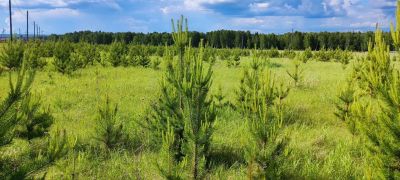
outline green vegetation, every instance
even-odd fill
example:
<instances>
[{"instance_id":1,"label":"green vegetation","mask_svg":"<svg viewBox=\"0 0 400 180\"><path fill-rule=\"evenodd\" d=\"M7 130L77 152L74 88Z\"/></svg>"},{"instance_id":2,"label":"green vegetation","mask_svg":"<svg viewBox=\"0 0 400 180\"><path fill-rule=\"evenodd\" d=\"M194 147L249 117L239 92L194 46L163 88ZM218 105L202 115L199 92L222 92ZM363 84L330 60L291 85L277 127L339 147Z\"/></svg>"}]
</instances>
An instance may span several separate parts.
<instances>
[{"instance_id":1,"label":"green vegetation","mask_svg":"<svg viewBox=\"0 0 400 180\"><path fill-rule=\"evenodd\" d=\"M110 45L97 45L84 42L75 43L66 41L7 42L1 50L0 103L0 179L217 179L400 179L399 166L400 78L399 65L392 61L389 44L385 42L383 33L378 27L373 40L369 44L368 53L355 53L347 50L323 48L319 51L313 51L309 48L302 52L291 50L297 47L292 45L286 50L212 49L200 39L194 47L186 21L183 17L176 22L172 21L172 41L164 46L146 46L115 41ZM392 27L393 46L398 49L400 29Z\"/></svg>"}]
</instances>

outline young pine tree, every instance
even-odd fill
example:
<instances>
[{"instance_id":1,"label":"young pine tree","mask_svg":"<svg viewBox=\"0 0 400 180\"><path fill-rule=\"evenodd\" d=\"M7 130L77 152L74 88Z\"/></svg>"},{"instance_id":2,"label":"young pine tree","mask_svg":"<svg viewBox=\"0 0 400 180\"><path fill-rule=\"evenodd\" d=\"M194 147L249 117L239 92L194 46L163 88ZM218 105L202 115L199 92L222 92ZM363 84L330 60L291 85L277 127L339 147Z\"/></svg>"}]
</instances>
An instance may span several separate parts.
<instances>
[{"instance_id":1,"label":"young pine tree","mask_svg":"<svg viewBox=\"0 0 400 180\"><path fill-rule=\"evenodd\" d=\"M296 87L298 87L303 79L303 69L302 69L300 60L296 59L294 60L292 60L292 61L294 68L292 72L288 71L287 72L287 73L291 78L293 80L295 88Z\"/></svg>"},{"instance_id":2,"label":"young pine tree","mask_svg":"<svg viewBox=\"0 0 400 180\"><path fill-rule=\"evenodd\" d=\"M364 136L368 140L366 144L370 153L379 159L379 165L375 167L376 171L381 171L385 178L390 179L396 179L400 178L400 157L399 153L400 141L400 103L400 83L399 72L396 70L391 62L389 46L385 42L382 36L382 31L377 28L375 35L375 39L374 43L369 43L368 55L357 63L353 69L353 77L357 83L352 83L358 94L351 108L350 116L345 117L352 123L348 123L350 128ZM394 29L392 25L392 34L395 46L398 41L399 28ZM398 6L397 17L400 15L400 6Z\"/></svg>"},{"instance_id":3,"label":"young pine tree","mask_svg":"<svg viewBox=\"0 0 400 180\"><path fill-rule=\"evenodd\" d=\"M117 67L123 65L126 60L127 51L128 51L126 44L121 42L114 42L110 45L107 58L110 63L111 63L112 66Z\"/></svg>"},{"instance_id":4,"label":"young pine tree","mask_svg":"<svg viewBox=\"0 0 400 180\"><path fill-rule=\"evenodd\" d=\"M31 139L45 136L45 134L49 132L49 127L53 124L54 118L51 113L47 110L43 110L41 102L39 98L29 94L22 99L20 111L18 114L19 123L16 129L16 133L20 138L24 138L28 140L32 140Z\"/></svg>"},{"instance_id":5,"label":"young pine tree","mask_svg":"<svg viewBox=\"0 0 400 180\"><path fill-rule=\"evenodd\" d=\"M284 114L284 108L283 101L288 95L289 89L284 87L283 85L277 86L270 71L265 74L263 70L258 70L257 66L258 66L257 58L253 58L253 69L252 73L245 73L246 84L242 82L239 97L245 99L242 103L242 110L245 116L248 120L249 131L252 135L246 150L246 158L248 165L247 175L249 179L271 179L279 178L281 175L279 169L280 160L286 151L286 146L287 142L286 138L280 138L280 134L283 128Z\"/></svg>"},{"instance_id":6,"label":"young pine tree","mask_svg":"<svg viewBox=\"0 0 400 180\"><path fill-rule=\"evenodd\" d=\"M10 90L6 98L0 104L0 146L6 145L6 144L10 143L14 135L14 130L18 123L19 123L18 114L22 100L29 94L31 86L33 82L35 75L34 71L28 70L24 62L22 66L18 71L16 81L14 82L10 72L9 82Z\"/></svg>"},{"instance_id":7,"label":"young pine tree","mask_svg":"<svg viewBox=\"0 0 400 180\"><path fill-rule=\"evenodd\" d=\"M101 144L101 147L107 151L118 148L123 146L127 139L127 137L124 131L122 123L118 122L117 115L118 109L117 105L113 106L112 106L108 97L107 98L105 104L101 107L99 108L98 113L97 124L96 133L98 137L94 138Z\"/></svg>"},{"instance_id":8,"label":"young pine tree","mask_svg":"<svg viewBox=\"0 0 400 180\"><path fill-rule=\"evenodd\" d=\"M238 109L241 109L244 114L248 113L252 113L257 111L257 108L254 108L253 104L260 104L262 100L260 99L260 95L262 87L262 78L264 71L264 65L261 58L259 57L257 52L253 50L252 55L252 60L249 69L245 69L244 74L240 82L240 86L238 91L236 92L237 96L237 101L236 105ZM272 94L270 98L274 98L272 96Z\"/></svg>"},{"instance_id":9,"label":"young pine tree","mask_svg":"<svg viewBox=\"0 0 400 180\"><path fill-rule=\"evenodd\" d=\"M209 91L211 85L212 71L212 66L204 64L204 48L201 41L199 52L195 53L188 43L189 41L187 26L187 22L185 19L186 27L184 31L183 26L184 21L183 17L178 21L176 30L173 22L173 37L178 58L174 59L172 55L168 52L164 57L167 64L167 72L161 85L162 89L159 103L154 106L152 119L149 119L149 128L154 132L161 132L164 134L170 134L168 138L164 138L164 146L168 145L173 148L163 148L163 150L167 150L172 152L160 154L171 156L166 158L173 161L170 165L179 165L186 161L184 168L186 178L200 179L204 178L206 173L206 166L208 159L211 137L213 130L213 123L216 118L215 111L212 104L212 100ZM163 138L160 134L154 134L158 141ZM167 169L172 167L163 167L160 169Z\"/></svg>"},{"instance_id":10,"label":"young pine tree","mask_svg":"<svg viewBox=\"0 0 400 180\"><path fill-rule=\"evenodd\" d=\"M77 64L73 61L71 59L71 54L74 50L74 49L71 43L67 41L60 41L56 43L54 51L54 59L53 63L57 71L63 74L70 74L76 70L78 69L78 68Z\"/></svg>"},{"instance_id":11,"label":"young pine tree","mask_svg":"<svg viewBox=\"0 0 400 180\"><path fill-rule=\"evenodd\" d=\"M47 63L46 63L45 59L41 57L40 48L39 49L40 44L35 42L29 42L26 47L24 53L23 57L25 62L27 63L27 66L33 69L41 69L46 66Z\"/></svg>"},{"instance_id":12,"label":"young pine tree","mask_svg":"<svg viewBox=\"0 0 400 180\"><path fill-rule=\"evenodd\" d=\"M25 45L24 44L22 41L15 41L11 42L11 41L4 45L0 52L0 65L9 69L17 69L21 68L23 62Z\"/></svg>"}]
</instances>

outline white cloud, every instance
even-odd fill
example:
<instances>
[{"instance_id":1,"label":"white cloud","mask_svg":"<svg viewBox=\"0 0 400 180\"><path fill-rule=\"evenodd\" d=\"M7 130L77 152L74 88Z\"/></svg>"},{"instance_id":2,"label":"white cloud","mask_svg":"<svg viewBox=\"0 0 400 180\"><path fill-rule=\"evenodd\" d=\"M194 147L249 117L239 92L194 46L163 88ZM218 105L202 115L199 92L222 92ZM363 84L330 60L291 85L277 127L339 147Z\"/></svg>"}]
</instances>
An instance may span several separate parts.
<instances>
[{"instance_id":1,"label":"white cloud","mask_svg":"<svg viewBox=\"0 0 400 180\"><path fill-rule=\"evenodd\" d=\"M186 9L190 10L194 10L203 11L207 9L202 5L207 4L215 4L224 3L233 2L236 0L183 0L183 4Z\"/></svg>"},{"instance_id":2,"label":"white cloud","mask_svg":"<svg viewBox=\"0 0 400 180\"><path fill-rule=\"evenodd\" d=\"M13 6L25 6L29 7L40 6L48 6L56 8L65 8L75 4L84 3L101 3L115 9L119 9L121 8L119 4L118 4L116 0L13 0L12 3ZM0 0L0 6L4 7L8 7L8 0Z\"/></svg>"},{"instance_id":3,"label":"white cloud","mask_svg":"<svg viewBox=\"0 0 400 180\"><path fill-rule=\"evenodd\" d=\"M249 5L250 11L256 12L260 12L265 11L270 7L270 3L265 2L263 3L252 3Z\"/></svg>"},{"instance_id":4,"label":"white cloud","mask_svg":"<svg viewBox=\"0 0 400 180\"><path fill-rule=\"evenodd\" d=\"M123 21L121 22L128 25L130 31L137 32L149 32L149 28L148 27L147 22L133 18L129 17L130 18L124 18L120 21Z\"/></svg>"},{"instance_id":5,"label":"white cloud","mask_svg":"<svg viewBox=\"0 0 400 180\"><path fill-rule=\"evenodd\" d=\"M259 18L235 18L231 20L234 25L260 25L264 23L265 23L265 21Z\"/></svg>"}]
</instances>

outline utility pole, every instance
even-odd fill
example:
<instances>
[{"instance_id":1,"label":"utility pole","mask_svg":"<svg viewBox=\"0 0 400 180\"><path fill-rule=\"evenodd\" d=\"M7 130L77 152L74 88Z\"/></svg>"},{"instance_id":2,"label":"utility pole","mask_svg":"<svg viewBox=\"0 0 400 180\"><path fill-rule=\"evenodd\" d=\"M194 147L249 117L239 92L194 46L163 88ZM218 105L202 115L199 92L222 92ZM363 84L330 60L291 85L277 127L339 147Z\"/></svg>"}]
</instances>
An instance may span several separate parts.
<instances>
[{"instance_id":1,"label":"utility pole","mask_svg":"<svg viewBox=\"0 0 400 180\"><path fill-rule=\"evenodd\" d=\"M294 29L292 28L291 38L290 47L289 45L289 50L292 50L293 46L293 39L294 33Z\"/></svg>"},{"instance_id":2,"label":"utility pole","mask_svg":"<svg viewBox=\"0 0 400 180\"><path fill-rule=\"evenodd\" d=\"M26 16L26 29L27 27L26 32L26 40L29 41L29 11L27 11Z\"/></svg>"},{"instance_id":3,"label":"utility pole","mask_svg":"<svg viewBox=\"0 0 400 180\"><path fill-rule=\"evenodd\" d=\"M36 24L34 20L34 25L33 30L34 28L33 38L35 41L36 35Z\"/></svg>"},{"instance_id":4,"label":"utility pole","mask_svg":"<svg viewBox=\"0 0 400 180\"><path fill-rule=\"evenodd\" d=\"M9 0L9 13L10 27L10 33L11 43L13 39L13 37L12 32L13 34L12 25L12 19L11 4L11 0Z\"/></svg>"}]
</instances>

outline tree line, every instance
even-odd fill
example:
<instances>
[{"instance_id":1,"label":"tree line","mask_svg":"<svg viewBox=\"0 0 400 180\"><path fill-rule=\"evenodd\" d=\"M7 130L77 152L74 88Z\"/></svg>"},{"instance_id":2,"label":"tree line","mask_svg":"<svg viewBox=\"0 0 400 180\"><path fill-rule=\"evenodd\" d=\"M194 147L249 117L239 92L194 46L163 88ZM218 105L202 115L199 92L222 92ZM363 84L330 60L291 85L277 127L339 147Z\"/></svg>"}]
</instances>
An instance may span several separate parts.
<instances>
[{"instance_id":1,"label":"tree line","mask_svg":"<svg viewBox=\"0 0 400 180\"><path fill-rule=\"evenodd\" d=\"M191 38L191 44L196 48L202 38L205 44L211 47L218 48L232 48L251 49L255 48L266 49L276 48L281 50L285 49L300 50L304 50L310 47L312 50L331 49L338 49L354 51L368 51L368 42L374 38L374 32L296 32L281 34L273 34L252 33L248 31L219 30L205 33L201 32L192 31L189 33ZM74 43L81 42L86 42L94 44L110 44L116 41L119 42L123 42L128 44L147 45L157 46L173 44L173 38L171 33L162 32L162 33L157 32L147 33L121 32L116 33L104 32L78 31L80 32L67 33L63 35L56 35L54 34L47 37L47 39L52 41L67 40ZM383 32L383 39L389 44L393 44L389 32ZM393 50L394 46L391 46L391 50Z\"/></svg>"}]
</instances>

